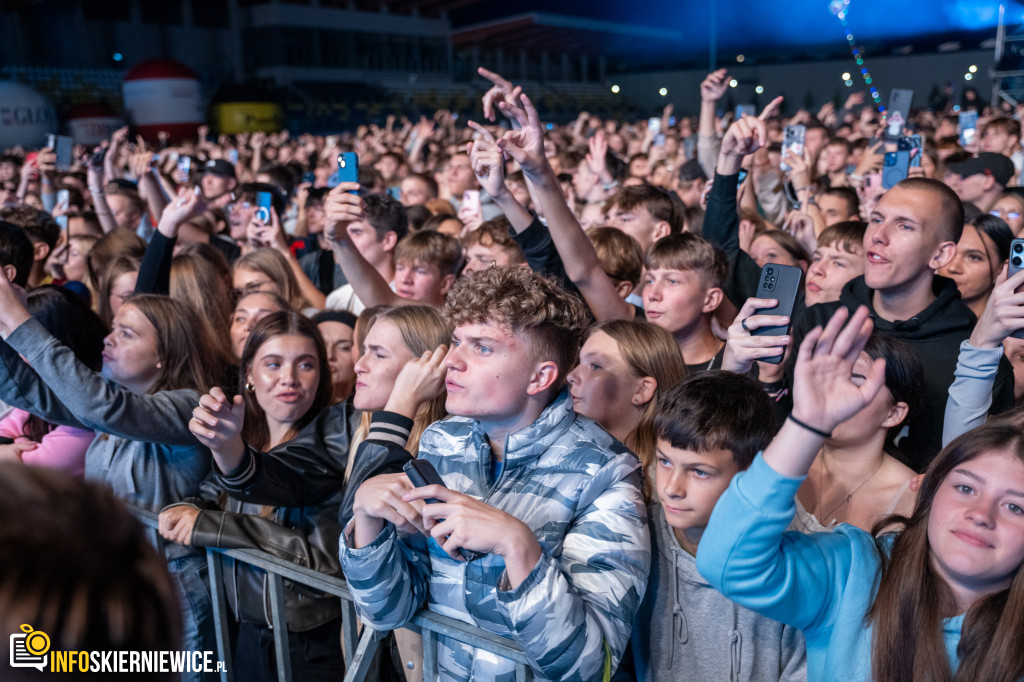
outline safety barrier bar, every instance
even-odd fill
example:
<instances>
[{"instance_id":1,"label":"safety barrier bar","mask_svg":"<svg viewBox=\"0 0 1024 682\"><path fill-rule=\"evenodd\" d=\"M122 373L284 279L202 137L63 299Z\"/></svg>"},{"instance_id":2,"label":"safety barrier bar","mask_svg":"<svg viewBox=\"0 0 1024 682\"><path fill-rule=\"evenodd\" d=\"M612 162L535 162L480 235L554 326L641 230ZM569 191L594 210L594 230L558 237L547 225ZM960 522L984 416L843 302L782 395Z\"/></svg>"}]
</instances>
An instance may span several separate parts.
<instances>
[{"instance_id":1,"label":"safety barrier bar","mask_svg":"<svg viewBox=\"0 0 1024 682\"><path fill-rule=\"evenodd\" d=\"M222 565L216 555L220 554L263 570L268 574L272 623L286 623L284 587L282 582L286 579L340 598L342 602L342 637L346 669L344 682L360 682L364 680L380 642L388 634L365 627L360 637L357 630L357 617L352 596L345 581L305 568L258 550L206 547L206 551L219 659L229 664L220 673L222 682L233 682L232 659L228 635L228 613L225 597ZM422 609L412 620L408 628L423 636L423 680L431 681L437 678L437 636L441 635L506 658L515 663L515 682L532 682L533 675L524 651L508 638L488 632L463 622ZM278 682L291 682L290 650L288 644L287 628L274 628L273 633ZM165 542L158 532L158 514L136 507L130 507L135 516L148 528L154 545L163 553Z\"/></svg>"}]
</instances>

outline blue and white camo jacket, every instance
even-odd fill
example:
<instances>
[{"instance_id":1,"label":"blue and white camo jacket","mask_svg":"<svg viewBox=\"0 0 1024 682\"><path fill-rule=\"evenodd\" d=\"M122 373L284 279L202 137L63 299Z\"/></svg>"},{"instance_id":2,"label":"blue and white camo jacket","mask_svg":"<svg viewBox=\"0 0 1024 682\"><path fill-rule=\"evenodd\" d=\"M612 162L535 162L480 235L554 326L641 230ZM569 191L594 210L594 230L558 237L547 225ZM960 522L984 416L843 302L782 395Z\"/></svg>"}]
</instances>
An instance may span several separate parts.
<instances>
[{"instance_id":1,"label":"blue and white camo jacket","mask_svg":"<svg viewBox=\"0 0 1024 682\"><path fill-rule=\"evenodd\" d=\"M523 521L535 534L544 554L523 583L513 590L499 590L505 568L502 557L490 554L465 563L452 560L435 542L420 535L399 535L390 523L375 541L361 549L350 549L346 532L340 552L341 563L362 619L375 629L386 630L404 626L425 601L430 610L514 639L527 653L538 679L583 682L602 679L608 657L613 671L627 643L634 616L644 595L652 555L637 458L596 423L575 413L565 390L533 424L507 437L503 469L493 485L491 481L491 450L478 422L457 416L432 425L423 435L418 456L434 465L448 487L474 497ZM515 679L511 661L440 636L437 656L440 681L493 680L503 682Z\"/></svg>"}]
</instances>

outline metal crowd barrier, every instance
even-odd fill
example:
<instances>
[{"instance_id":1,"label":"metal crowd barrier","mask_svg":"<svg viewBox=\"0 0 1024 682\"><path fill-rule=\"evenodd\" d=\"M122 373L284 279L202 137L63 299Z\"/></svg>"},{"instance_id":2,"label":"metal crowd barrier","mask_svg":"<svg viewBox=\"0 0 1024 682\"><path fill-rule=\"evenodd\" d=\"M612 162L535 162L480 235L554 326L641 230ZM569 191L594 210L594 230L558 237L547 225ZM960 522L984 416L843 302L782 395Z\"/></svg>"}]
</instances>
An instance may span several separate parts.
<instances>
[{"instance_id":1,"label":"metal crowd barrier","mask_svg":"<svg viewBox=\"0 0 1024 682\"><path fill-rule=\"evenodd\" d=\"M284 589L284 579L339 597L342 602L342 637L346 667L344 682L362 682L366 676L380 642L388 634L365 627L360 635L352 596L345 581L294 564L258 550L213 548L206 547L210 585L214 615L218 658L227 663L221 674L221 682L233 682L232 653L228 639L228 610L225 598L222 565L217 555L223 555L263 570L268 574L271 603L271 618L274 623L286 623ZM533 676L528 660L522 649L508 638L490 633L460 621L422 609L413 619L408 629L423 635L423 681L429 682L437 679L437 636L442 635L508 659L515 663L515 682L532 682ZM291 682L290 652L286 628L274 627L273 632L278 682ZM163 553L165 542L158 532L158 515L147 510L130 507L135 516L148 528L154 545Z\"/></svg>"}]
</instances>

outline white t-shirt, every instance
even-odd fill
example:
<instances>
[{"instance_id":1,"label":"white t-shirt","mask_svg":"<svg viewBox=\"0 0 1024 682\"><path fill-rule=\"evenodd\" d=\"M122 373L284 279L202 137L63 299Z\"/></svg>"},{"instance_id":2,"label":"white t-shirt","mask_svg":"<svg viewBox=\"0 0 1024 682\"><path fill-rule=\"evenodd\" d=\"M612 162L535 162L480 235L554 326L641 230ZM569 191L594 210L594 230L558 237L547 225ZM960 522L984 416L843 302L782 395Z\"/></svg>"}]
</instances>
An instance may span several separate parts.
<instances>
[{"instance_id":1,"label":"white t-shirt","mask_svg":"<svg viewBox=\"0 0 1024 682\"><path fill-rule=\"evenodd\" d=\"M357 316L364 310L366 306L356 294L351 284L346 284L341 287L331 292L327 297L325 303L325 309L330 310L346 310ZM392 291L396 291L396 286L393 280L389 285Z\"/></svg>"}]
</instances>

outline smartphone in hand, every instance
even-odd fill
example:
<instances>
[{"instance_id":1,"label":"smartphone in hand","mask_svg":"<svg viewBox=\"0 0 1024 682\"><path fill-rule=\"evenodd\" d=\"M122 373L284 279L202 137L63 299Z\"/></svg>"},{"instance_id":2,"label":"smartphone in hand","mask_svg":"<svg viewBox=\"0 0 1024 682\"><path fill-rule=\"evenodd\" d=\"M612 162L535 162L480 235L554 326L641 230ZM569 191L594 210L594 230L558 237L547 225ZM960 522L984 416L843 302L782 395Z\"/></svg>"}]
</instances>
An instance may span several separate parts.
<instances>
[{"instance_id":1,"label":"smartphone in hand","mask_svg":"<svg viewBox=\"0 0 1024 682\"><path fill-rule=\"evenodd\" d=\"M1010 254L1007 276L1012 277L1024 268L1024 239L1016 238L1011 241ZM1010 336L1020 339L1024 339L1024 328L1012 332Z\"/></svg>"},{"instance_id":2,"label":"smartphone in hand","mask_svg":"<svg viewBox=\"0 0 1024 682\"><path fill-rule=\"evenodd\" d=\"M792 167L784 161L787 152L791 152L797 156L802 156L804 149L806 130L806 126L798 124L798 125L787 126L784 131L784 139L782 147L782 155L783 161L780 162L780 169L785 172L791 171Z\"/></svg>"},{"instance_id":3,"label":"smartphone in hand","mask_svg":"<svg viewBox=\"0 0 1024 682\"><path fill-rule=\"evenodd\" d=\"M269 225L271 221L272 196L270 192L258 192L257 197L257 209L255 214L258 219L265 224Z\"/></svg>"},{"instance_id":4,"label":"smartphone in hand","mask_svg":"<svg viewBox=\"0 0 1024 682\"><path fill-rule=\"evenodd\" d=\"M62 171L70 170L72 161L73 142L71 137L49 134L47 146L55 152L56 158L56 169Z\"/></svg>"},{"instance_id":5,"label":"smartphone in hand","mask_svg":"<svg viewBox=\"0 0 1024 682\"><path fill-rule=\"evenodd\" d=\"M337 158L338 170L338 180L339 184L345 182L359 183L359 167L358 154L354 152L344 152L339 154ZM357 190L350 190L349 193L354 194L358 194Z\"/></svg>"},{"instance_id":6,"label":"smartphone in hand","mask_svg":"<svg viewBox=\"0 0 1024 682\"><path fill-rule=\"evenodd\" d=\"M431 463L425 460L417 459L412 459L404 465L403 470L406 473L414 487L423 487L429 485L438 485L446 487L443 481ZM441 502L434 498L429 498L424 501L429 504Z\"/></svg>"},{"instance_id":7,"label":"smartphone in hand","mask_svg":"<svg viewBox=\"0 0 1024 682\"><path fill-rule=\"evenodd\" d=\"M774 299L778 302L775 307L768 309L760 309L757 314L783 315L791 318L800 287L803 271L797 267L767 262L762 269L757 290L753 296L762 299ZM783 336L789 333L790 325L761 327L752 331L753 336ZM779 355L758 360L772 364L778 364L782 362L785 352Z\"/></svg>"}]
</instances>

